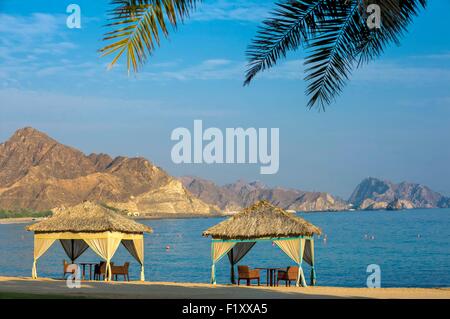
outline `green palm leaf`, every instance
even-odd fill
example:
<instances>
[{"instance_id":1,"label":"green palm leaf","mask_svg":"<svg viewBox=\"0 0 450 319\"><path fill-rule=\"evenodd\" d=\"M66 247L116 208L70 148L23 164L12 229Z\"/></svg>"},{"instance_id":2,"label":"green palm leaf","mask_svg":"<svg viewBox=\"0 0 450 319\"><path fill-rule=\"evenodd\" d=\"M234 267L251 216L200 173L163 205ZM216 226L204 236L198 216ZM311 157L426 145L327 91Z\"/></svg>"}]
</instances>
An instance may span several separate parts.
<instances>
[{"instance_id":1,"label":"green palm leaf","mask_svg":"<svg viewBox=\"0 0 450 319\"><path fill-rule=\"evenodd\" d=\"M107 26L114 29L106 33L103 40L113 42L100 49L102 56L114 55L109 67L111 68L120 58L125 52L127 59L127 67L129 73L131 69L135 72L147 61L148 55L152 53L156 46L160 45L161 36L167 37L169 33L167 25L169 24L173 27L176 28L179 21L183 21L189 14L199 0L112 0L111 4L115 6L110 13L110 22Z\"/></svg>"}]
</instances>

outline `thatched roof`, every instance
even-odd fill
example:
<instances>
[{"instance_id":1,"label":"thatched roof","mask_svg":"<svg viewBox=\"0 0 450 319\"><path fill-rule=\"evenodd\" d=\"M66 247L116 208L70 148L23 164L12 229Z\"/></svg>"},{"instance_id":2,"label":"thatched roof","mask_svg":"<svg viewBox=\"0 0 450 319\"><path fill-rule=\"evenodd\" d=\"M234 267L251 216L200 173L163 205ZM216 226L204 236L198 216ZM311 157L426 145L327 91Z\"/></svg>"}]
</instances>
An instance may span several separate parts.
<instances>
[{"instance_id":1,"label":"thatched roof","mask_svg":"<svg viewBox=\"0 0 450 319\"><path fill-rule=\"evenodd\" d=\"M29 226L26 229L30 231L39 232L97 232L114 231L126 233L142 233L146 232L151 233L152 229L145 225L136 222L128 218L117 213L110 209L98 204L90 202L85 202L75 206L67 208L64 207L53 210L53 216L45 220Z\"/></svg>"},{"instance_id":2,"label":"thatched roof","mask_svg":"<svg viewBox=\"0 0 450 319\"><path fill-rule=\"evenodd\" d=\"M203 232L203 236L210 236L216 239L245 239L268 238L294 237L299 236L311 236L315 234L320 235L322 231L317 227L303 219L294 215L288 213L284 210L271 204L267 201L260 201L245 209L241 212L226 220L210 228Z\"/></svg>"}]
</instances>

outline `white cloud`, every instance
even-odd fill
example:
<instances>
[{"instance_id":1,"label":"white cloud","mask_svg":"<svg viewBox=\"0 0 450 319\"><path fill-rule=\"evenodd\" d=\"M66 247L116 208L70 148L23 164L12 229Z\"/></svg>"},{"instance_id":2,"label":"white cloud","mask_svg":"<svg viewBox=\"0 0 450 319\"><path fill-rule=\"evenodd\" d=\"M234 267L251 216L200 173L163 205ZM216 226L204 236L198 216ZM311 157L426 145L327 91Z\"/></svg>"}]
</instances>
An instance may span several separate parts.
<instances>
[{"instance_id":1,"label":"white cloud","mask_svg":"<svg viewBox=\"0 0 450 319\"><path fill-rule=\"evenodd\" d=\"M78 122L91 121L96 123L110 121L122 122L125 117L130 119L130 125L134 125L138 121L144 120L143 124L148 125L147 120L156 116L163 117L167 116L171 118L191 116L214 117L221 117L236 114L230 110L203 108L190 108L185 105L169 105L165 102L153 99L139 99L84 95L75 95L38 90L28 90L13 88L0 88L0 111L2 115L0 123L19 121L29 119L36 121L49 121Z\"/></svg>"},{"instance_id":2,"label":"white cloud","mask_svg":"<svg viewBox=\"0 0 450 319\"><path fill-rule=\"evenodd\" d=\"M139 75L139 78L144 79L163 81L170 80L178 80L182 81L191 80L220 80L233 79L243 74L244 67L242 62L238 62L225 59L207 59L195 65L176 69L145 72Z\"/></svg>"},{"instance_id":3,"label":"white cloud","mask_svg":"<svg viewBox=\"0 0 450 319\"><path fill-rule=\"evenodd\" d=\"M373 82L387 82L399 84L437 84L450 83L450 68L440 67L427 67L403 65L400 63L377 61L365 66L354 75L354 81Z\"/></svg>"},{"instance_id":4,"label":"white cloud","mask_svg":"<svg viewBox=\"0 0 450 319\"><path fill-rule=\"evenodd\" d=\"M450 83L450 67L441 66L420 66L406 64L404 61L376 61L353 72L350 81L353 83L386 83L386 81L394 82L398 85L423 84L434 84L445 85ZM176 80L180 81L199 80L243 80L247 66L245 61L241 61L218 58L208 59L193 65L183 67L183 63L171 63L167 62L166 67L154 68L140 74L138 79L157 81L165 81ZM255 80L284 80L303 81L305 74L304 72L305 68L303 59L293 59L291 60L282 60L270 69L260 73Z\"/></svg>"},{"instance_id":5,"label":"white cloud","mask_svg":"<svg viewBox=\"0 0 450 319\"><path fill-rule=\"evenodd\" d=\"M61 115L70 110L79 110L84 112L97 111L101 110L105 112L112 112L120 110L133 110L133 112L152 109L154 111L163 110L160 103L156 101L144 99L125 99L96 96L87 96L73 95L36 90L27 90L11 88L0 89L0 99L2 103L1 109L3 114L10 112L10 111L16 114L18 110L28 113L45 114L52 114L56 115L61 111Z\"/></svg>"},{"instance_id":6,"label":"white cloud","mask_svg":"<svg viewBox=\"0 0 450 319\"><path fill-rule=\"evenodd\" d=\"M20 16L4 14L0 14L0 21L3 21L0 25L0 31L4 36L26 38L31 38L37 36L48 36L56 33L60 24L65 23L65 16L61 15L55 15L39 13L35 13L30 16Z\"/></svg>"},{"instance_id":7,"label":"white cloud","mask_svg":"<svg viewBox=\"0 0 450 319\"><path fill-rule=\"evenodd\" d=\"M442 52L440 53L435 53L419 55L412 56L412 58L416 59L420 59L439 60L445 60L450 59L450 52Z\"/></svg>"},{"instance_id":8,"label":"white cloud","mask_svg":"<svg viewBox=\"0 0 450 319\"><path fill-rule=\"evenodd\" d=\"M30 75L36 72L41 75L50 74L50 68L55 68L55 58L77 48L76 44L69 41L63 31L65 26L65 16L39 13L35 13L27 16L0 14L0 57L0 66L3 70L1 78L8 78L8 82L20 82L21 75Z\"/></svg>"},{"instance_id":9,"label":"white cloud","mask_svg":"<svg viewBox=\"0 0 450 319\"><path fill-rule=\"evenodd\" d=\"M237 0L219 0L211 3L205 2L198 4L197 10L192 13L190 20L197 21L224 20L258 22L269 16L273 3L269 2L261 3L261 1Z\"/></svg>"},{"instance_id":10,"label":"white cloud","mask_svg":"<svg viewBox=\"0 0 450 319\"><path fill-rule=\"evenodd\" d=\"M405 107L411 108L412 107L420 108L427 107L425 108L434 107L440 107L449 108L450 106L450 96L436 96L432 97L424 97L418 98L416 97L413 99L408 98L402 99L398 102L398 105Z\"/></svg>"},{"instance_id":11,"label":"white cloud","mask_svg":"<svg viewBox=\"0 0 450 319\"><path fill-rule=\"evenodd\" d=\"M184 81L193 80L244 80L245 71L247 67L247 63L243 61L232 60L220 58L208 59L194 65L176 68L173 66L179 66L183 64L176 64L166 63L168 67L152 71L147 71L140 74L138 78L145 80L163 81L174 80ZM294 60L282 61L271 69L261 73L257 78L271 80L273 79L298 80L303 78L303 60L298 59Z\"/></svg>"},{"instance_id":12,"label":"white cloud","mask_svg":"<svg viewBox=\"0 0 450 319\"><path fill-rule=\"evenodd\" d=\"M270 69L263 72L260 75L261 78L272 79L299 80L304 79L304 65L303 67L304 59L296 59L294 60L289 60L280 62L275 66Z\"/></svg>"},{"instance_id":13,"label":"white cloud","mask_svg":"<svg viewBox=\"0 0 450 319\"><path fill-rule=\"evenodd\" d=\"M61 66L54 66L52 67L46 67L42 68L35 73L38 77L48 76L53 75L67 71L67 70L65 67Z\"/></svg>"},{"instance_id":14,"label":"white cloud","mask_svg":"<svg viewBox=\"0 0 450 319\"><path fill-rule=\"evenodd\" d=\"M19 16L0 14L1 23L0 28L0 87L19 87L21 82L39 81L42 77L52 77L62 73L75 80L104 81L112 81L111 73L106 73L102 61L77 63L66 54L77 49L77 45L69 40L65 33L65 15L55 15L36 13L28 16ZM450 68L440 62L450 58L450 52L440 52L411 57L409 65L404 61L376 61L355 72L351 79L352 82L365 83L392 81L400 83L450 83ZM153 64L150 62L144 72L137 75L136 79L153 81L226 80L243 80L246 68L246 61L220 58L207 59L193 64L178 60L162 62ZM245 1L241 0L227 1L220 0L212 3L202 2L193 16L193 20L259 20L271 10L273 2ZM281 60L276 66L258 75L256 80L291 80L302 81L304 74L303 59ZM428 64L417 64L418 58L430 60ZM121 73L114 73L114 77L123 78ZM434 66L431 60L435 60Z\"/></svg>"}]
</instances>

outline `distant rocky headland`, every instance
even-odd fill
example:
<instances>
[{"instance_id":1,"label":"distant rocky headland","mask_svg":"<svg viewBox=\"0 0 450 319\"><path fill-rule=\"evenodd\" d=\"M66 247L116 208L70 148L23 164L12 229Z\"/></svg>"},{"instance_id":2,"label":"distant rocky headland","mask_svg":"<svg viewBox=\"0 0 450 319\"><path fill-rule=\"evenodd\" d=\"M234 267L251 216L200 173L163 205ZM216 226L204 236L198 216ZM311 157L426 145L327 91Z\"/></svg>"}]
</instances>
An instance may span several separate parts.
<instances>
[{"instance_id":1,"label":"distant rocky headland","mask_svg":"<svg viewBox=\"0 0 450 319\"><path fill-rule=\"evenodd\" d=\"M9 140L0 145L0 211L27 211L42 212L61 206L71 206L87 200L96 201L134 216L144 217L197 216L214 216L219 214L235 212L260 200L265 199L287 210L311 212L316 211L375 210L379 209L390 210L421 208L450 208L450 199L434 191L423 185L404 182L397 184L371 177L365 179L357 186L348 201L324 192L314 192L278 187L269 187L259 182L238 181L234 183L221 186L211 181L196 177L187 177L176 178L171 176L161 168L156 166L145 158L111 157L106 154L94 154L86 155L77 149L61 144L44 133L32 128L23 128L14 133Z\"/></svg>"},{"instance_id":2,"label":"distant rocky headland","mask_svg":"<svg viewBox=\"0 0 450 319\"><path fill-rule=\"evenodd\" d=\"M271 188L259 182L247 182L240 180L234 183L220 186L208 180L194 177L188 177L186 176L181 178L182 182L189 191L204 202L209 203L213 203L226 212L230 212L237 211L252 204L257 201L262 200L267 200L287 210L298 211L336 211L347 210L349 206L346 201L325 192L311 192L293 189L281 188L282 187Z\"/></svg>"},{"instance_id":3,"label":"distant rocky headland","mask_svg":"<svg viewBox=\"0 0 450 319\"><path fill-rule=\"evenodd\" d=\"M422 185L404 182L397 184L371 177L365 179L357 186L348 200L341 199L328 193L320 192L311 192L293 189L277 188L271 188L259 182L248 183L241 181L223 186L219 186L210 181L194 177L182 177L183 184L197 197L207 203L216 205L225 211L235 211L247 206L255 201L265 199L287 210L304 211L340 211L353 209L358 210L392 210L422 208L450 208L450 199Z\"/></svg>"},{"instance_id":4,"label":"distant rocky headland","mask_svg":"<svg viewBox=\"0 0 450 319\"><path fill-rule=\"evenodd\" d=\"M450 207L450 198L432 190L428 187L420 184L415 183L403 182L396 184L390 181L370 177L363 180L355 189L349 199L348 202L358 209L401 209L424 208L446 208Z\"/></svg>"}]
</instances>

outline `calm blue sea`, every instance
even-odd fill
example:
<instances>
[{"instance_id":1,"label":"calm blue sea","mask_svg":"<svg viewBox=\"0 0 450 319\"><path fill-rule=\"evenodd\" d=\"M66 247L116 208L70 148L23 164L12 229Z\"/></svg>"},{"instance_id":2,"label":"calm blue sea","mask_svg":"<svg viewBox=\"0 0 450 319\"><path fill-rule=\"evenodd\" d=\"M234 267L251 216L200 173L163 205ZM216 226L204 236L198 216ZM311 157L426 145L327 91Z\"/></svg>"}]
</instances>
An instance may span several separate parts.
<instances>
[{"instance_id":1,"label":"calm blue sea","mask_svg":"<svg viewBox=\"0 0 450 319\"><path fill-rule=\"evenodd\" d=\"M367 275L366 271L368 264L378 264L381 268L381 283L383 287L425 287L450 286L450 209L418 210L394 212L353 212L300 214L304 218L321 227L327 236L327 241L316 239L316 268L318 285L360 287L365 287ZM210 219L184 219L143 221L154 229L154 234L146 235L145 250L147 280L154 281L199 282L208 282L210 277L210 239L201 237L202 231L219 222L221 218ZM31 276L33 243L32 234L24 230L25 224L0 225L0 275L15 276ZM289 258L269 241L256 244L253 249L240 263L254 267L271 266L276 267L285 267L292 264ZM65 257L62 247L57 243L38 261L38 275L57 278L61 277L62 261ZM132 262L131 273L132 279L138 279L139 266L121 245L113 261L120 264L126 261ZM229 267L227 258L223 258L217 268L217 283L229 283ZM99 261L98 257L88 250L78 261ZM306 264L305 272L309 277L309 269Z\"/></svg>"}]
</instances>

